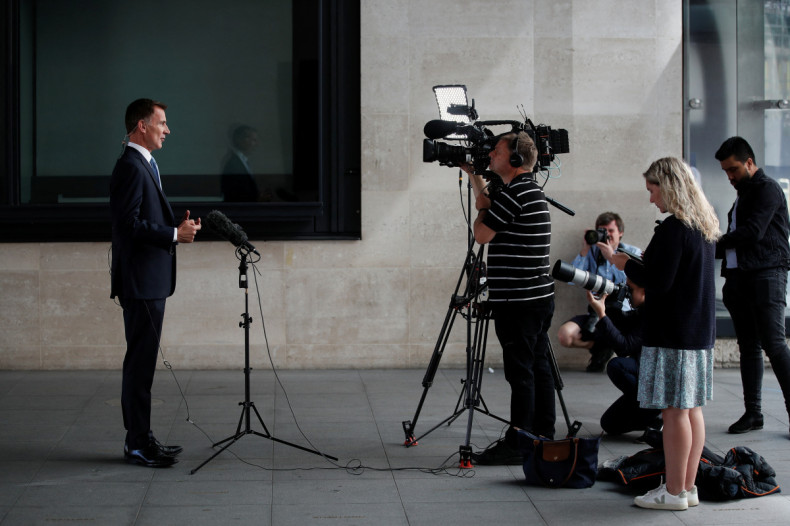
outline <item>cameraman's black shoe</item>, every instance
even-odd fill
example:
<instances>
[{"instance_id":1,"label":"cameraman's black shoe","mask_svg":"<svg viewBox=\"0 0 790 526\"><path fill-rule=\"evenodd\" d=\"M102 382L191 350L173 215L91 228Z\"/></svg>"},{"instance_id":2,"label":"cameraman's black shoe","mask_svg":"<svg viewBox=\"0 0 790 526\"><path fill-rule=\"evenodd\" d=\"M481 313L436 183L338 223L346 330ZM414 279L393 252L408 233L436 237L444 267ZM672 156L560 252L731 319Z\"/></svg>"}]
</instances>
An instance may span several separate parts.
<instances>
[{"instance_id":1,"label":"cameraman's black shoe","mask_svg":"<svg viewBox=\"0 0 790 526\"><path fill-rule=\"evenodd\" d=\"M522 453L514 449L507 444L504 438L497 441L483 451L471 454L471 460L474 465L517 465L523 463L523 457Z\"/></svg>"},{"instance_id":2,"label":"cameraman's black shoe","mask_svg":"<svg viewBox=\"0 0 790 526\"><path fill-rule=\"evenodd\" d=\"M750 431L763 429L764 422L762 413L751 411L747 411L741 418L729 427L728 432L731 434L741 434Z\"/></svg>"},{"instance_id":3,"label":"cameraman's black shoe","mask_svg":"<svg viewBox=\"0 0 790 526\"><path fill-rule=\"evenodd\" d=\"M609 360L613 357L614 353L610 348L601 348L593 347L590 351L592 356L586 369L586 372L602 372Z\"/></svg>"}]
</instances>

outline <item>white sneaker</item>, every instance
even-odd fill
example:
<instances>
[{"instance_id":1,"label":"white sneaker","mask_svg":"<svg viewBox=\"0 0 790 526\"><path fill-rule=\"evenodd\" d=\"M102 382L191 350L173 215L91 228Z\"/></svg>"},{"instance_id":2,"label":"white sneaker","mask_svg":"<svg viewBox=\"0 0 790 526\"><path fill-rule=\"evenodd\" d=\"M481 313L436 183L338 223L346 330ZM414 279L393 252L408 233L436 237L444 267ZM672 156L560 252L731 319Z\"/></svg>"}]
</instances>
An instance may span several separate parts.
<instances>
[{"instance_id":1,"label":"white sneaker","mask_svg":"<svg viewBox=\"0 0 790 526\"><path fill-rule=\"evenodd\" d=\"M698 486L694 485L691 490L686 491L688 503L688 507L693 507L699 505L699 500L697 487Z\"/></svg>"},{"instance_id":2,"label":"white sneaker","mask_svg":"<svg viewBox=\"0 0 790 526\"><path fill-rule=\"evenodd\" d=\"M666 485L662 484L657 488L650 491L642 496L635 497L634 504L639 507L651 509L681 511L686 510L689 506L686 490L681 491L677 496L669 493L666 489Z\"/></svg>"}]
</instances>

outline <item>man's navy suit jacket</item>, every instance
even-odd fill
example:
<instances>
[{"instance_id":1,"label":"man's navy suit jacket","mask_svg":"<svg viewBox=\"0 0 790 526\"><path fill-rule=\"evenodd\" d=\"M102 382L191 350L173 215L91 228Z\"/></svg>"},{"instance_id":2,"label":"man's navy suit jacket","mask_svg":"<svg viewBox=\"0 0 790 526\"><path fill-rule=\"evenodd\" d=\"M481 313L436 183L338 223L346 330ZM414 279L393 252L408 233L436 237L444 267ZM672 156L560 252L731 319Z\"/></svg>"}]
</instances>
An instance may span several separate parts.
<instances>
[{"instance_id":1,"label":"man's navy suit jacket","mask_svg":"<svg viewBox=\"0 0 790 526\"><path fill-rule=\"evenodd\" d=\"M159 187L152 167L138 151L131 147L127 147L117 162L111 176L110 185L110 204L112 219L111 297L120 297L124 299L163 299L173 294L176 283L176 263L174 235L175 219L173 212L165 196Z\"/></svg>"}]
</instances>

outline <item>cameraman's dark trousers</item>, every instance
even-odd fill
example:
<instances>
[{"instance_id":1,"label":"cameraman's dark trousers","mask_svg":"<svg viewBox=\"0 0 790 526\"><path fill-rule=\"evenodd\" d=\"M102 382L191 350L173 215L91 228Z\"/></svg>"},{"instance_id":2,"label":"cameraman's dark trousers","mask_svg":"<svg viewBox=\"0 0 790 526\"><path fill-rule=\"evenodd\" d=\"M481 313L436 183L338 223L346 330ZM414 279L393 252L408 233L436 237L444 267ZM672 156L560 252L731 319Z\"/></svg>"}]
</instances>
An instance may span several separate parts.
<instances>
[{"instance_id":1,"label":"cameraman's dark trousers","mask_svg":"<svg viewBox=\"0 0 790 526\"><path fill-rule=\"evenodd\" d=\"M505 377L511 388L511 425L546 437L553 438L556 415L555 406L555 385L550 360L550 345L548 333L554 310L554 300L551 298L525 302L518 302L494 306L493 315L497 337L503 349L503 356ZM508 442L515 436L511 430L505 437ZM510 447L518 447L515 443Z\"/></svg>"}]
</instances>

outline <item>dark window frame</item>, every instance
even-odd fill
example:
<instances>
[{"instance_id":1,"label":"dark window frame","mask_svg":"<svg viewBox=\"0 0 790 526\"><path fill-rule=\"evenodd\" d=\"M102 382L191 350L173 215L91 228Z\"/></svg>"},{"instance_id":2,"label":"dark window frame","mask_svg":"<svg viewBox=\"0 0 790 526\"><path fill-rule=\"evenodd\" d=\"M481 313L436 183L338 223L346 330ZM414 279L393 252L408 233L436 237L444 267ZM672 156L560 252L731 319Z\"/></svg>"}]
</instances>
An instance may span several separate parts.
<instances>
[{"instance_id":1,"label":"dark window frame","mask_svg":"<svg viewBox=\"0 0 790 526\"><path fill-rule=\"evenodd\" d=\"M314 97L316 114L300 115L300 107L294 107L293 122L315 122L314 126L294 126L294 177L319 177L318 199L314 202L279 203L177 202L176 213L189 208L193 217L205 216L210 210L219 209L243 228L250 238L270 240L327 239L361 239L360 203L361 199L360 64L359 52L360 32L359 0L307 0L318 10L311 27L300 26L294 33L294 55L306 31L315 31L318 48L318 80ZM0 93L3 103L0 109L0 124L5 136L0 145L0 242L109 241L111 236L109 206L105 203L25 204L20 202L21 128L20 96L20 3L25 0L11 0L3 4L0 34ZM109 184L109 165L106 178L98 184ZM296 55L293 75L299 75ZM212 239L207 232L202 238ZM300 85L295 76L294 86Z\"/></svg>"}]
</instances>

